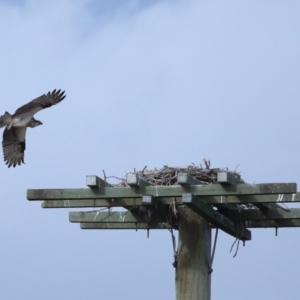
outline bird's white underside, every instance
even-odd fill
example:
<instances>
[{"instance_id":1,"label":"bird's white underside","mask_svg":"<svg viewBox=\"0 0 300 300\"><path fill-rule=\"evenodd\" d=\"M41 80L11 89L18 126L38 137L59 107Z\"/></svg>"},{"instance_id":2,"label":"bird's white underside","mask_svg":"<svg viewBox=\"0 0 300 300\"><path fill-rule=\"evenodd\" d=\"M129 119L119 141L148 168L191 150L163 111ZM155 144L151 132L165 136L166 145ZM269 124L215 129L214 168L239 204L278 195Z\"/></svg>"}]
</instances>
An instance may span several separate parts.
<instances>
[{"instance_id":1,"label":"bird's white underside","mask_svg":"<svg viewBox=\"0 0 300 300\"><path fill-rule=\"evenodd\" d=\"M26 116L22 116L14 117L10 123L7 128L10 129L12 127L25 127L31 119L33 117L30 115L24 115Z\"/></svg>"}]
</instances>

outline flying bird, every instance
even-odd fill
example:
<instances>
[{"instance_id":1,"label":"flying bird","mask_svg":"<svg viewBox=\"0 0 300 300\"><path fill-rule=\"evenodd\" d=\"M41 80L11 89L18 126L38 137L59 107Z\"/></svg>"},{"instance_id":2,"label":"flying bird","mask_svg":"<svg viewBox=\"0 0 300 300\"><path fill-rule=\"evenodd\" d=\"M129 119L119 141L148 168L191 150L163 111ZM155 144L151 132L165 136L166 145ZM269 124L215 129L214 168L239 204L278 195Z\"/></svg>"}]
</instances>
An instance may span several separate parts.
<instances>
[{"instance_id":1,"label":"flying bird","mask_svg":"<svg viewBox=\"0 0 300 300\"><path fill-rule=\"evenodd\" d=\"M42 125L42 122L34 118L34 114L41 110L52 106L57 104L63 100L67 96L64 95L65 91L58 90L54 90L43 95L20 107L16 111L13 115L7 112L2 116L0 118L0 128L7 126L6 127L3 133L3 137L2 146L3 150L4 160L9 167L19 165L24 162L25 143L25 139L27 127L33 128L37 126Z\"/></svg>"}]
</instances>

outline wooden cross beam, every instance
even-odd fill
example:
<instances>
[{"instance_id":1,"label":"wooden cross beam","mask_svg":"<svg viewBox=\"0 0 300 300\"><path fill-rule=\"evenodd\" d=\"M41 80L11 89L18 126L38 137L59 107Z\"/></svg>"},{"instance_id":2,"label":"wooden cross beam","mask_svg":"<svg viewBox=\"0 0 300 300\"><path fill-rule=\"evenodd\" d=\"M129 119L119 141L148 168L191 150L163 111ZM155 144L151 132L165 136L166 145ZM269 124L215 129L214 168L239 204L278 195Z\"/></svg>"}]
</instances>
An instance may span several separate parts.
<instances>
[{"instance_id":1,"label":"wooden cross beam","mask_svg":"<svg viewBox=\"0 0 300 300\"><path fill-rule=\"evenodd\" d=\"M109 212L111 211L90 211L86 212L69 212L69 221L75 223L79 223L83 222L88 223L88 222L95 223L137 223L158 222L165 222L164 219L152 214L150 215L146 212L138 213L134 213L127 211Z\"/></svg>"},{"instance_id":2,"label":"wooden cross beam","mask_svg":"<svg viewBox=\"0 0 300 300\"><path fill-rule=\"evenodd\" d=\"M216 202L225 203L225 197L233 196L237 197L247 195L247 196L256 195L274 195L289 194L296 193L296 183L268 183L266 184L243 184L224 186L216 184L206 185L202 185L182 186L178 185L168 186L145 186L133 189L129 187L107 187L96 189L31 189L27 190L27 200L71 200L94 199L107 199L130 198L138 198L143 196L141 195L152 195L156 197L180 197L184 193L191 193L196 196L207 197L213 197L220 196ZM255 202L255 197L250 200L246 200L246 202ZM233 203L241 203L237 200L229 200ZM296 201L295 198L290 201Z\"/></svg>"},{"instance_id":3,"label":"wooden cross beam","mask_svg":"<svg viewBox=\"0 0 300 300\"><path fill-rule=\"evenodd\" d=\"M207 173L195 178L186 172L180 172L172 176L172 183L177 182L176 185L164 186L160 185L154 186L139 174L131 173L127 175L122 187L113 186L97 176L93 175L87 176L86 183L89 188L75 189L28 189L26 198L33 201L42 200L42 208L92 208L93 211L69 212L69 222L80 223L80 229L129 229L133 230L146 229L168 229L173 233L172 229L179 229L179 245L177 251L174 246L174 265L176 269L176 293L178 299L192 299L196 295L205 294L205 299L210 299L211 249L211 228L219 228L235 238L245 241L251 239L251 232L248 228L261 228L271 227L275 228L284 227L300 227L300 209L287 209L277 204L288 202L300 202L300 196L295 183L280 183L246 184L233 173L221 171L207 169ZM213 171L214 177L209 180L215 184L209 184L198 179L206 176ZM112 207L123 207L123 211L112 211Z\"/></svg>"},{"instance_id":4,"label":"wooden cross beam","mask_svg":"<svg viewBox=\"0 0 300 300\"><path fill-rule=\"evenodd\" d=\"M126 178L127 187L115 187L95 175L87 175L86 182L88 189L50 189L28 190L27 195L28 200L45 200L41 203L43 208L79 208L118 207L131 208L131 211L117 212L92 211L88 212L70 212L70 221L85 224L90 223L94 225L82 225L81 228L110 228L134 229L137 224L144 224L139 228L163 228L158 224L167 224L176 228L169 217L171 207L176 210L177 205L187 205L214 226L219 228L231 235L243 240L251 240L251 232L246 229L248 222L253 221L250 226L260 226L262 221L270 220L274 221L283 219L288 220L292 216L281 209L277 204L281 202L300 202L300 193L296 193L296 183L290 183L246 184L229 172L220 171L217 175L218 184L205 184L187 173L181 172L177 174L178 185L166 186L153 186L138 174L128 174ZM255 204L260 209L244 209L240 212L239 204ZM152 217L147 219L145 212L150 213ZM300 218L298 211L294 219ZM114 224L109 227L107 224ZM103 223L107 225L99 225Z\"/></svg>"},{"instance_id":5,"label":"wooden cross beam","mask_svg":"<svg viewBox=\"0 0 300 300\"><path fill-rule=\"evenodd\" d=\"M257 209L232 210L225 213L223 214L225 215L232 220L237 221L253 221L272 220L276 221L279 220L286 219L285 220L300 219L300 209L298 208L284 209L280 207L276 208L272 208L267 211L263 212L261 210Z\"/></svg>"},{"instance_id":6,"label":"wooden cross beam","mask_svg":"<svg viewBox=\"0 0 300 300\"><path fill-rule=\"evenodd\" d=\"M51 200L46 200L42 201L42 208L79 208L112 207L135 206L144 206L151 205L151 203L142 202L143 197L148 195L144 195L141 197L134 198L130 198L96 199L76 199L55 200L54 201L52 197ZM287 194L265 195L256 195L250 196L246 195L236 196L229 196L225 197L221 196L209 197L199 197L206 203L211 204L219 208L225 209L227 204L259 204L263 203L269 205L267 204L273 203L271 204L294 202L300 202L300 193L293 194ZM181 201L182 195L179 197L159 197L160 201L161 201L166 205L170 205L175 198L177 204L182 204ZM34 199L35 202L39 199ZM234 207L231 209L237 209ZM31 201L33 199L28 199Z\"/></svg>"},{"instance_id":7,"label":"wooden cross beam","mask_svg":"<svg viewBox=\"0 0 300 300\"><path fill-rule=\"evenodd\" d=\"M80 224L80 228L83 229L129 229L134 230L145 229L149 230L149 229L153 230L154 229L171 229L171 227L168 223L162 222L158 222L138 223L131 223L133 222L128 223L124 222L120 222L98 223L89 223L81 222Z\"/></svg>"},{"instance_id":8,"label":"wooden cross beam","mask_svg":"<svg viewBox=\"0 0 300 300\"><path fill-rule=\"evenodd\" d=\"M251 232L244 228L243 224L233 221L227 217L223 215L206 203L192 194L185 194L183 198L183 202L194 209L197 213L216 227L219 228L232 236L241 240L251 240Z\"/></svg>"},{"instance_id":9,"label":"wooden cross beam","mask_svg":"<svg viewBox=\"0 0 300 300\"><path fill-rule=\"evenodd\" d=\"M221 184L225 185L228 184L232 185L237 184L241 184L245 182L238 178L231 173L223 171L219 171L217 174L217 181ZM269 203L268 204L262 203L255 203L254 205L258 207L261 211L266 211L270 208L276 208L277 206L277 204ZM228 210L237 208L231 204L232 205L228 207L227 208Z\"/></svg>"}]
</instances>

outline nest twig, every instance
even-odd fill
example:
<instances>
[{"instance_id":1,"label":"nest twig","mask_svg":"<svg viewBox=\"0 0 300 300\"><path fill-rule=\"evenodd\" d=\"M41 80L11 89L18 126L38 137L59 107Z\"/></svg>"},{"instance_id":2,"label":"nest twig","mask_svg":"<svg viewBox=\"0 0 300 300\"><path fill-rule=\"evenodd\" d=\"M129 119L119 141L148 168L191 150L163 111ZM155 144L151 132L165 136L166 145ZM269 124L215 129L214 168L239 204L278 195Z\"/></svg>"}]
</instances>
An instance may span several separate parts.
<instances>
[{"instance_id":1,"label":"nest twig","mask_svg":"<svg viewBox=\"0 0 300 300\"><path fill-rule=\"evenodd\" d=\"M223 170L232 173L234 176L243 181L240 174L236 171L228 171L228 169L212 168L204 168L201 164L198 166L194 164L185 167L170 167L166 165L160 169L149 169L145 166L142 170L138 171L134 170L133 172L129 172L128 174L136 174L142 177L152 185L161 185L165 186L176 185L178 184L177 180L177 176L179 172L184 172L189 174L204 184L213 184L217 183L217 172ZM127 186L126 178L122 178L119 183L114 186ZM210 166L209 165L206 160L206 166Z\"/></svg>"}]
</instances>

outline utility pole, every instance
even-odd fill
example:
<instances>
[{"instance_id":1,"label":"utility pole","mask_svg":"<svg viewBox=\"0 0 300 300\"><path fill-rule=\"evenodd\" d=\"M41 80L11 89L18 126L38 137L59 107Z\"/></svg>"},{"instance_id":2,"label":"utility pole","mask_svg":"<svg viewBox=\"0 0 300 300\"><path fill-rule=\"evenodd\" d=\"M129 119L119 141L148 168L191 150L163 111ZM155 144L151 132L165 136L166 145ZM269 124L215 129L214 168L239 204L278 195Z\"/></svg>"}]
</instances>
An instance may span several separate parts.
<instances>
[{"instance_id":1,"label":"utility pole","mask_svg":"<svg viewBox=\"0 0 300 300\"><path fill-rule=\"evenodd\" d=\"M93 211L69 212L69 222L80 223L81 229L133 229L151 229L170 230L173 235L173 230L179 230L179 239L178 248L175 252L175 266L176 300L210 300L211 290L211 228L216 228L222 230L236 239L244 242L251 240L251 232L248 228L259 228L300 227L300 209L294 208L286 210L277 203L300 202L300 194L295 183L280 183L246 184L233 172L229 172L218 169L204 169L197 167L193 168L179 169L166 167L162 170L156 170L149 173L142 171L128 174L121 185L115 186L108 184L106 180L94 175L87 176L86 183L89 188L69 189L28 189L26 198L31 201L42 200L42 208L93 208ZM125 211L111 211L111 207L124 207ZM103 211L103 207L109 210Z\"/></svg>"},{"instance_id":2,"label":"utility pole","mask_svg":"<svg viewBox=\"0 0 300 300\"><path fill-rule=\"evenodd\" d=\"M210 300L211 280L211 263L211 229L208 222L204 218L200 217L197 213L186 207L179 208L179 224L178 228L179 232L178 253L177 252L178 258L176 269L176 300L183 300L188 299L193 300Z\"/></svg>"}]
</instances>

